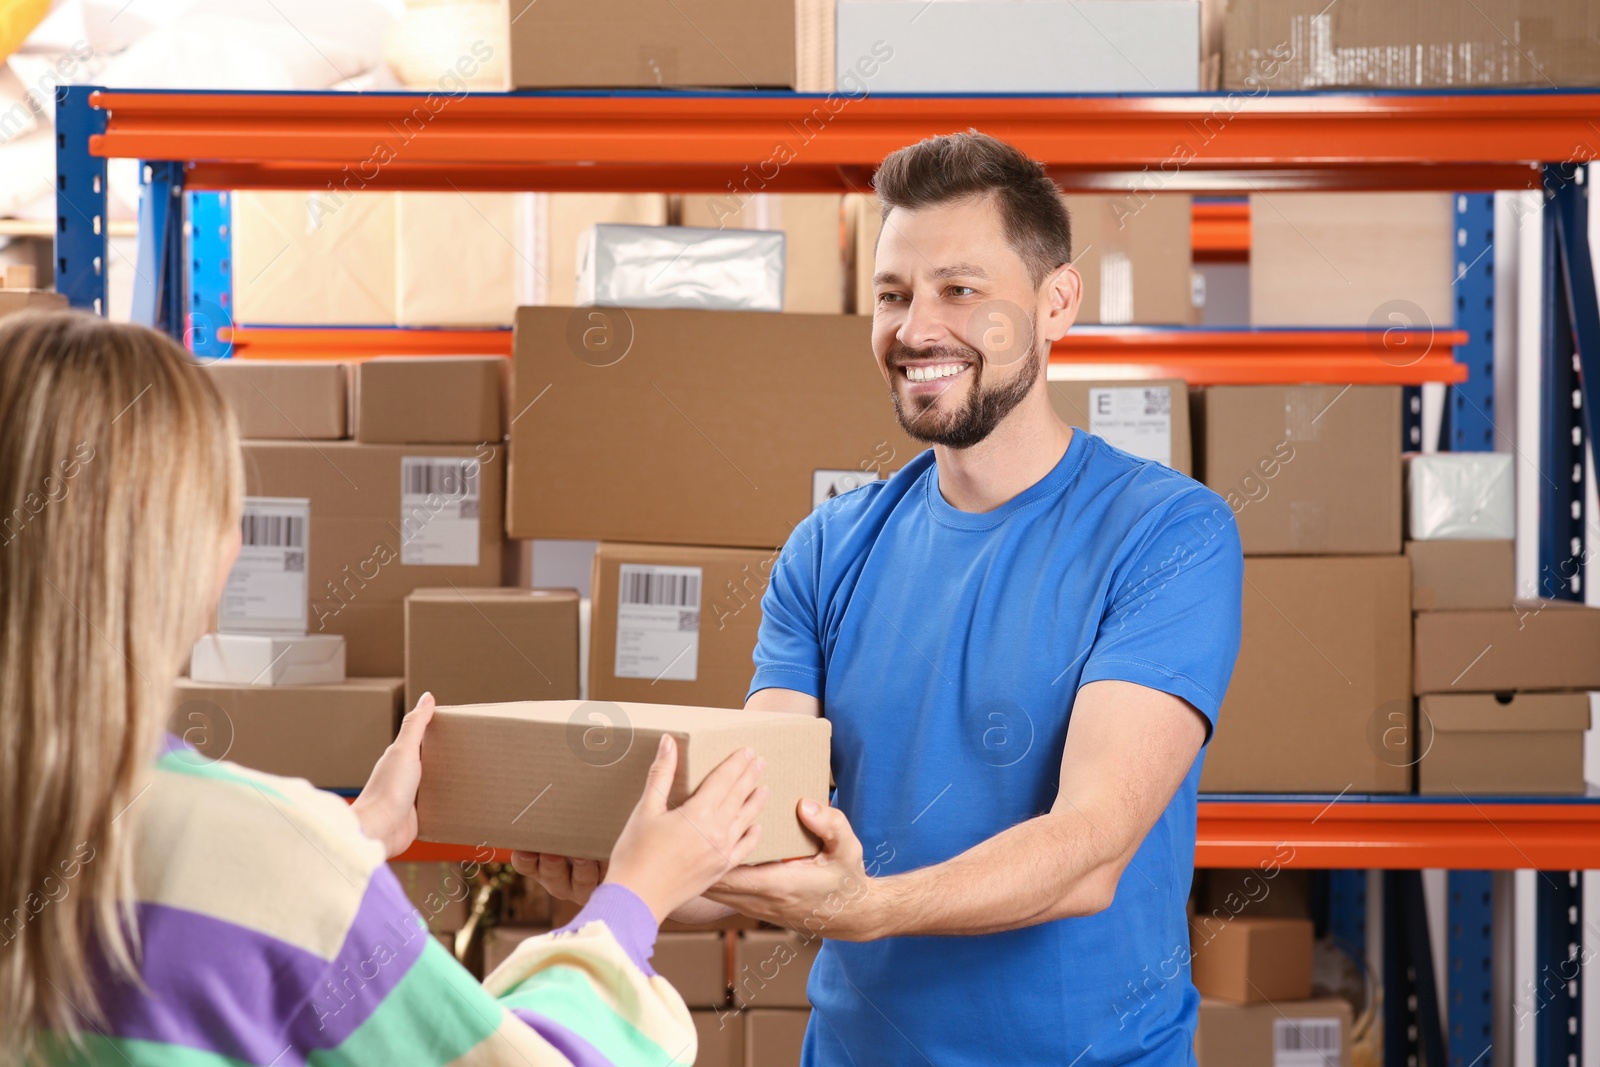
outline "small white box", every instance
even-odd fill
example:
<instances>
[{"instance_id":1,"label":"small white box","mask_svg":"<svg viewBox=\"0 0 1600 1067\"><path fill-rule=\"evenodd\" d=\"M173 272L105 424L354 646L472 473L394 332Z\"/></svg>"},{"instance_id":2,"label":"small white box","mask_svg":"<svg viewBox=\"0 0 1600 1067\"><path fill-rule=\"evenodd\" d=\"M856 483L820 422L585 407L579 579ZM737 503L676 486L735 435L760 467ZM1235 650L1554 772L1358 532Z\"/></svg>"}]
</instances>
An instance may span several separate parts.
<instances>
[{"instance_id":1,"label":"small white box","mask_svg":"<svg viewBox=\"0 0 1600 1067\"><path fill-rule=\"evenodd\" d=\"M1406 457L1408 537L1413 540L1502 540L1515 537L1515 499L1512 455L1508 453L1476 452L1414 454Z\"/></svg>"},{"instance_id":2,"label":"small white box","mask_svg":"<svg viewBox=\"0 0 1600 1067\"><path fill-rule=\"evenodd\" d=\"M599 224L581 234L578 254L577 305L726 310L782 311L785 279L785 235L780 231Z\"/></svg>"},{"instance_id":3,"label":"small white box","mask_svg":"<svg viewBox=\"0 0 1600 1067\"><path fill-rule=\"evenodd\" d=\"M265 635L208 633L195 644L191 657L190 678L197 683L277 686L333 684L345 681L346 648L344 635Z\"/></svg>"}]
</instances>

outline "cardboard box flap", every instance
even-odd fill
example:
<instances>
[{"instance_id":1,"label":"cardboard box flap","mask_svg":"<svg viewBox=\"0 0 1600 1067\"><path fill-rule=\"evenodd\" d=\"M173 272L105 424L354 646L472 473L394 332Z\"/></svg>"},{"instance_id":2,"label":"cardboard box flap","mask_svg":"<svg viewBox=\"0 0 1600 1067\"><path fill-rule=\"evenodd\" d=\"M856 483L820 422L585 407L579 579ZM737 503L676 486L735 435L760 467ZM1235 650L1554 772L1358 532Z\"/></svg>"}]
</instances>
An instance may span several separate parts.
<instances>
[{"instance_id":1,"label":"cardboard box flap","mask_svg":"<svg viewBox=\"0 0 1600 1067\"><path fill-rule=\"evenodd\" d=\"M535 589L516 587L473 587L469 589L437 587L424 587L412 590L408 595L408 599L433 601L456 602L468 599L498 598L509 600L542 600L554 602L575 601L579 599L578 591L571 589Z\"/></svg>"},{"instance_id":2,"label":"cardboard box flap","mask_svg":"<svg viewBox=\"0 0 1600 1067\"><path fill-rule=\"evenodd\" d=\"M693 733L731 731L742 731L752 726L782 730L785 722L792 719L797 734L810 727L799 725L819 721L803 716L790 716L785 719L774 719L772 712L640 703L572 700L512 702L441 707L439 711L458 716L474 716L553 724L570 723L584 705L593 705L597 709L615 709L627 718L625 722L636 730L650 730L655 737L667 732L681 739Z\"/></svg>"},{"instance_id":3,"label":"cardboard box flap","mask_svg":"<svg viewBox=\"0 0 1600 1067\"><path fill-rule=\"evenodd\" d=\"M1587 693L1519 693L1503 704L1495 694L1425 695L1420 703L1422 712L1436 732L1498 732L1517 733L1541 731L1583 732L1590 728L1591 710Z\"/></svg>"}]
</instances>

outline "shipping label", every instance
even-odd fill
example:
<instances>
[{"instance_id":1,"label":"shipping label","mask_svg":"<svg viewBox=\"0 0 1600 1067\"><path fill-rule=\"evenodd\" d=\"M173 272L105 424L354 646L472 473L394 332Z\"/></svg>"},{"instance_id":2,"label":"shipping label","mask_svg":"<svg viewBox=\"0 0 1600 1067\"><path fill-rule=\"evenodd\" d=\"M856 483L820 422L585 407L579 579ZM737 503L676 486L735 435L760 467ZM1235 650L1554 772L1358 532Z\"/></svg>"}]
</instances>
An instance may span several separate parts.
<instances>
[{"instance_id":1,"label":"shipping label","mask_svg":"<svg viewBox=\"0 0 1600 1067\"><path fill-rule=\"evenodd\" d=\"M480 560L481 466L477 458L408 456L401 459L401 564L408 565L476 567Z\"/></svg>"},{"instance_id":2,"label":"shipping label","mask_svg":"<svg viewBox=\"0 0 1600 1067\"><path fill-rule=\"evenodd\" d=\"M241 520L241 549L237 560L229 573L219 605L217 625L220 632L302 634L306 632L308 591L307 564L309 545L310 499L304 498L245 497Z\"/></svg>"},{"instance_id":3,"label":"shipping label","mask_svg":"<svg viewBox=\"0 0 1600 1067\"><path fill-rule=\"evenodd\" d=\"M623 564L619 568L618 610L614 673L616 678L644 678L653 681L697 681L701 594L703 568Z\"/></svg>"},{"instance_id":4,"label":"shipping label","mask_svg":"<svg viewBox=\"0 0 1600 1067\"><path fill-rule=\"evenodd\" d=\"M813 472L813 504L814 508L831 499L878 479L878 470L816 469Z\"/></svg>"},{"instance_id":5,"label":"shipping label","mask_svg":"<svg viewBox=\"0 0 1600 1067\"><path fill-rule=\"evenodd\" d=\"M1172 433L1171 390L1169 386L1126 386L1089 389L1089 431L1126 452L1170 466Z\"/></svg>"},{"instance_id":6,"label":"shipping label","mask_svg":"<svg viewBox=\"0 0 1600 1067\"><path fill-rule=\"evenodd\" d=\"M1274 1020L1273 1055L1273 1067L1338 1067L1341 1063L1341 1045L1340 1020L1336 1018L1310 1017L1281 1017Z\"/></svg>"}]
</instances>

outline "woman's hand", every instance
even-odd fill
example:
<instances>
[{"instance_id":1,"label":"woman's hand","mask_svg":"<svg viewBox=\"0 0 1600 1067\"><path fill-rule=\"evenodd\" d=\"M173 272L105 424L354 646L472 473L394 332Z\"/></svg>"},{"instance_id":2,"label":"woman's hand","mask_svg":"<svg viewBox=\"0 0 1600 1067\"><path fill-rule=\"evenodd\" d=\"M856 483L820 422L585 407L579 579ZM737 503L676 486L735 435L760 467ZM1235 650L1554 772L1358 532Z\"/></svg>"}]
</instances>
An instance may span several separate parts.
<instances>
[{"instance_id":1,"label":"woman's hand","mask_svg":"<svg viewBox=\"0 0 1600 1067\"><path fill-rule=\"evenodd\" d=\"M694 899L749 857L759 839L760 827L755 822L765 804L768 788L758 785L764 762L749 747L733 754L708 775L697 790L679 807L669 810L666 806L679 755L672 735L663 735L642 795L612 851L606 881L625 886L641 898L659 922L681 906Z\"/></svg>"},{"instance_id":2,"label":"woman's hand","mask_svg":"<svg viewBox=\"0 0 1600 1067\"><path fill-rule=\"evenodd\" d=\"M351 807L367 837L383 842L388 857L392 858L409 848L417 834L416 798L422 770L420 748L425 730L433 717L435 701L431 693L424 693L413 710L405 716L398 735L377 762L366 784Z\"/></svg>"}]
</instances>

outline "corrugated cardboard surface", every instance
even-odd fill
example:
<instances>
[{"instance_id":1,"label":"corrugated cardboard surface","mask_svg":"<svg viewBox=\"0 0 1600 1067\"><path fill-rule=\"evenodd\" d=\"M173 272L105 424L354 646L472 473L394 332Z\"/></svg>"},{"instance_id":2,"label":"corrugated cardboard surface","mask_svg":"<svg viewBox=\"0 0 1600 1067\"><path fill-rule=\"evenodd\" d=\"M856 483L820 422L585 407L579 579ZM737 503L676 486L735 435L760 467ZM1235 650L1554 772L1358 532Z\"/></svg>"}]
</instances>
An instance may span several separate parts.
<instances>
[{"instance_id":1,"label":"corrugated cardboard surface","mask_svg":"<svg viewBox=\"0 0 1600 1067\"><path fill-rule=\"evenodd\" d=\"M283 687L206 685L178 679L170 730L200 751L196 758L211 761L225 759L263 772L306 779L320 788L361 788L377 760L393 738L400 708L402 679L394 678L351 678L338 685Z\"/></svg>"},{"instance_id":2,"label":"corrugated cardboard surface","mask_svg":"<svg viewBox=\"0 0 1600 1067\"><path fill-rule=\"evenodd\" d=\"M1432 743L1418 765L1418 792L1433 794L1579 794L1585 791L1583 734L1590 726L1591 711L1588 693L1509 693L1504 704L1495 694L1434 694L1421 697L1419 737Z\"/></svg>"},{"instance_id":3,"label":"corrugated cardboard surface","mask_svg":"<svg viewBox=\"0 0 1600 1067\"><path fill-rule=\"evenodd\" d=\"M69 303L65 295L51 291L31 289L12 289L0 288L0 317L27 310L64 310L68 308Z\"/></svg>"},{"instance_id":4,"label":"corrugated cardboard surface","mask_svg":"<svg viewBox=\"0 0 1600 1067\"><path fill-rule=\"evenodd\" d=\"M1397 386L1211 386L1198 392L1196 437L1202 441L1202 480L1226 499L1236 516L1245 554L1398 554L1402 547L1401 389Z\"/></svg>"},{"instance_id":5,"label":"corrugated cardboard surface","mask_svg":"<svg viewBox=\"0 0 1600 1067\"><path fill-rule=\"evenodd\" d=\"M1600 10L1582 0L1412 0L1404 5L1378 0L1344 0L1331 6L1318 0L1228 0L1224 25L1223 87L1280 90L1338 88L1552 87L1600 85Z\"/></svg>"},{"instance_id":6,"label":"corrugated cardboard surface","mask_svg":"<svg viewBox=\"0 0 1600 1067\"><path fill-rule=\"evenodd\" d=\"M761 617L760 601L779 551L602 543L595 553L588 693L592 699L655 701L718 707L742 707L753 673L753 654ZM663 678L619 678L615 676L620 567L625 564L702 568L696 678L692 681Z\"/></svg>"},{"instance_id":7,"label":"corrugated cardboard surface","mask_svg":"<svg viewBox=\"0 0 1600 1067\"><path fill-rule=\"evenodd\" d=\"M1528 690L1600 690L1600 609L1559 601L1518 601L1510 609L1421 612L1416 616L1414 692L1418 694Z\"/></svg>"},{"instance_id":8,"label":"corrugated cardboard surface","mask_svg":"<svg viewBox=\"0 0 1600 1067\"><path fill-rule=\"evenodd\" d=\"M734 1001L740 1008L808 1008L810 1004L806 991L809 974L821 946L822 938L819 933L806 939L796 932L785 930L754 930L738 934L734 946L732 980Z\"/></svg>"},{"instance_id":9,"label":"corrugated cardboard surface","mask_svg":"<svg viewBox=\"0 0 1600 1067\"><path fill-rule=\"evenodd\" d=\"M728 999L727 945L723 932L663 933L658 935L651 963L652 968L668 980L690 1008L722 1007Z\"/></svg>"},{"instance_id":10,"label":"corrugated cardboard surface","mask_svg":"<svg viewBox=\"0 0 1600 1067\"><path fill-rule=\"evenodd\" d=\"M1276 193L1251 195L1250 311L1253 326L1323 326L1449 328L1453 322L1454 220L1452 194L1442 193ZM1414 351L1389 351L1376 341L1373 358L1404 365L1422 353Z\"/></svg>"},{"instance_id":11,"label":"corrugated cardboard surface","mask_svg":"<svg viewBox=\"0 0 1600 1067\"><path fill-rule=\"evenodd\" d=\"M502 450L494 447L449 445L368 445L351 442L310 443L246 441L243 447L247 495L311 498L310 554L308 559L309 631L344 634L347 641L347 671L356 676L403 673L403 598L416 587L497 586L502 571ZM480 522L477 566L402 564L401 457L480 458Z\"/></svg>"},{"instance_id":12,"label":"corrugated cardboard surface","mask_svg":"<svg viewBox=\"0 0 1600 1067\"><path fill-rule=\"evenodd\" d=\"M1408 792L1410 787L1411 741L1409 575L1404 556L1245 559L1242 646L1215 731L1205 755L1200 788L1206 792Z\"/></svg>"},{"instance_id":13,"label":"corrugated cardboard surface","mask_svg":"<svg viewBox=\"0 0 1600 1067\"><path fill-rule=\"evenodd\" d=\"M1238 1005L1202 998L1195 1045L1199 1067L1277 1067L1279 1062L1274 1049L1275 1027L1280 1020L1291 1026L1300 1019L1337 1019L1339 1023L1339 1056L1326 1056L1323 1061L1331 1067L1351 1067L1350 1033L1352 1013L1349 1003L1339 998L1330 998L1250 1005ZM1308 1049L1300 1049L1295 1052L1309 1062Z\"/></svg>"},{"instance_id":14,"label":"corrugated cardboard surface","mask_svg":"<svg viewBox=\"0 0 1600 1067\"><path fill-rule=\"evenodd\" d=\"M667 87L794 88L796 72L796 0L541 0L539 4L513 11L510 24L511 88L663 88Z\"/></svg>"},{"instance_id":15,"label":"corrugated cardboard surface","mask_svg":"<svg viewBox=\"0 0 1600 1067\"><path fill-rule=\"evenodd\" d=\"M509 361L499 357L405 357L372 358L354 366L354 437L368 444L409 444L438 443L457 444L498 443L503 439L505 384L509 375Z\"/></svg>"},{"instance_id":16,"label":"corrugated cardboard surface","mask_svg":"<svg viewBox=\"0 0 1600 1067\"><path fill-rule=\"evenodd\" d=\"M1081 324L1189 324L1199 321L1193 304L1191 230L1192 224L1191 197L1178 195L1141 196L1129 194L1117 197L1071 195L1064 198L1071 219L1073 261L1083 279L1082 305L1076 321Z\"/></svg>"},{"instance_id":17,"label":"corrugated cardboard surface","mask_svg":"<svg viewBox=\"0 0 1600 1067\"><path fill-rule=\"evenodd\" d=\"M443 862L391 862L389 865L413 906L434 933L454 933L465 925L470 913L474 887L463 875L461 868L455 864Z\"/></svg>"},{"instance_id":18,"label":"corrugated cardboard surface","mask_svg":"<svg viewBox=\"0 0 1600 1067\"><path fill-rule=\"evenodd\" d=\"M571 590L441 588L413 590L405 599L406 629L406 707L414 707L423 692L431 692L438 704L451 705L538 699L572 699L578 697L578 596Z\"/></svg>"},{"instance_id":19,"label":"corrugated cardboard surface","mask_svg":"<svg viewBox=\"0 0 1600 1067\"><path fill-rule=\"evenodd\" d=\"M1168 390L1170 423L1168 441L1172 469L1187 475L1194 474L1188 386L1182 379L1125 379L1081 381L1053 380L1049 382L1049 397L1057 416L1070 425L1094 432L1095 414L1091 411L1090 390L1100 388L1127 388L1164 389Z\"/></svg>"},{"instance_id":20,"label":"corrugated cardboard surface","mask_svg":"<svg viewBox=\"0 0 1600 1067\"><path fill-rule=\"evenodd\" d=\"M831 729L826 719L739 710L570 700L440 708L424 740L423 758L429 769L418 796L419 840L470 843L589 858L606 858L637 801L662 733L670 731L680 744L679 764L668 804L680 804L723 759L748 745L767 761L762 781L771 792L761 818L762 836L750 863L815 854L817 842L799 823L795 808L801 798L827 799Z\"/></svg>"},{"instance_id":21,"label":"corrugated cardboard surface","mask_svg":"<svg viewBox=\"0 0 1600 1067\"><path fill-rule=\"evenodd\" d=\"M392 325L396 320L395 291L395 194L336 190L309 192L233 192L232 271L235 321L243 323L350 324Z\"/></svg>"},{"instance_id":22,"label":"corrugated cardboard surface","mask_svg":"<svg viewBox=\"0 0 1600 1067\"><path fill-rule=\"evenodd\" d=\"M1284 1000L1304 1000L1311 996L1313 924L1309 919L1236 917L1221 923L1209 917L1191 922L1191 978L1200 995L1242 1004Z\"/></svg>"},{"instance_id":23,"label":"corrugated cardboard surface","mask_svg":"<svg viewBox=\"0 0 1600 1067\"><path fill-rule=\"evenodd\" d=\"M533 227L534 196L526 193L464 193L400 192L396 204L396 323L406 325L510 326L515 307L534 301L537 239Z\"/></svg>"},{"instance_id":24,"label":"corrugated cardboard surface","mask_svg":"<svg viewBox=\"0 0 1600 1067\"><path fill-rule=\"evenodd\" d=\"M843 198L836 194L726 194L686 195L682 198L681 226L781 230L785 235L785 276L783 311L793 313L843 314L845 293L843 234Z\"/></svg>"},{"instance_id":25,"label":"corrugated cardboard surface","mask_svg":"<svg viewBox=\"0 0 1600 1067\"><path fill-rule=\"evenodd\" d=\"M588 308L522 308L517 316L512 412L527 411L512 422L508 531L514 537L777 548L812 508L814 473L820 470L875 470L885 477L921 450L900 429L870 345L870 322L859 317L746 312ZM602 351L588 346L598 337L606 340Z\"/></svg>"},{"instance_id":26,"label":"corrugated cardboard surface","mask_svg":"<svg viewBox=\"0 0 1600 1067\"><path fill-rule=\"evenodd\" d=\"M732 1011L707 1011L690 1011L698 1037L698 1053L695 1059L696 1067L745 1067L744 1050L744 1014Z\"/></svg>"},{"instance_id":27,"label":"corrugated cardboard surface","mask_svg":"<svg viewBox=\"0 0 1600 1067\"><path fill-rule=\"evenodd\" d=\"M347 436L347 422L349 365L341 362L226 359L205 364L205 370L236 414L242 439L337 440Z\"/></svg>"},{"instance_id":28,"label":"corrugated cardboard surface","mask_svg":"<svg viewBox=\"0 0 1600 1067\"><path fill-rule=\"evenodd\" d=\"M786 1009L756 1009L744 1013L744 1062L747 1067L798 1067L810 1010Z\"/></svg>"},{"instance_id":29,"label":"corrugated cardboard surface","mask_svg":"<svg viewBox=\"0 0 1600 1067\"><path fill-rule=\"evenodd\" d=\"M1453 541L1406 541L1404 550L1412 565L1412 605L1414 611L1473 609L1510 609L1515 595L1514 541L1508 540L1457 540Z\"/></svg>"}]
</instances>

